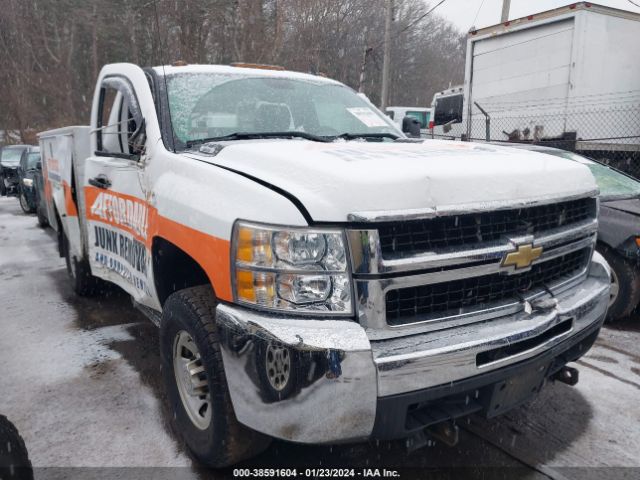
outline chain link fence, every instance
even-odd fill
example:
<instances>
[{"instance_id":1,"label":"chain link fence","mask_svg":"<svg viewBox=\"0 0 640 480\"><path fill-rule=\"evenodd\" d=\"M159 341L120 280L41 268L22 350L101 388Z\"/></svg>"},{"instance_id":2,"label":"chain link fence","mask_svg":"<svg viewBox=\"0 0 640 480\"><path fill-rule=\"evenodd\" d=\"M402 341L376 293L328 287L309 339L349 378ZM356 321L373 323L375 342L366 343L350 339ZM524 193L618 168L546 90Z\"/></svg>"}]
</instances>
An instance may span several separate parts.
<instances>
[{"instance_id":1,"label":"chain link fence","mask_svg":"<svg viewBox=\"0 0 640 480\"><path fill-rule=\"evenodd\" d=\"M470 115L463 115L462 122L444 127L435 127L429 136L433 138L466 139L473 141L509 142L539 144L571 151L599 160L640 179L640 90L612 96L584 97L578 100L550 99L544 102L512 102L492 103L488 101L474 103L470 110Z\"/></svg>"}]
</instances>

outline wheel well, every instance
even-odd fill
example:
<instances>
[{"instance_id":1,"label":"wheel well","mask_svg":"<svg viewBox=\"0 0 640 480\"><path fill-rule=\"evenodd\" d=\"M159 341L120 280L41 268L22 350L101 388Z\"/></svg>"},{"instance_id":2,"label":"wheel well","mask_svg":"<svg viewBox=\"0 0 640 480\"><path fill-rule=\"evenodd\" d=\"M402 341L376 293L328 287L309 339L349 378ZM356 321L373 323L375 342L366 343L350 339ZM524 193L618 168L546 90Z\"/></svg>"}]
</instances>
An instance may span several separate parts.
<instances>
[{"instance_id":1,"label":"wheel well","mask_svg":"<svg viewBox=\"0 0 640 480\"><path fill-rule=\"evenodd\" d=\"M160 237L154 237L152 244L152 257L154 282L160 303L163 305L168 296L177 291L186 288L198 286L210 283L208 276L199 264L189 255L177 246L165 239Z\"/></svg>"}]
</instances>

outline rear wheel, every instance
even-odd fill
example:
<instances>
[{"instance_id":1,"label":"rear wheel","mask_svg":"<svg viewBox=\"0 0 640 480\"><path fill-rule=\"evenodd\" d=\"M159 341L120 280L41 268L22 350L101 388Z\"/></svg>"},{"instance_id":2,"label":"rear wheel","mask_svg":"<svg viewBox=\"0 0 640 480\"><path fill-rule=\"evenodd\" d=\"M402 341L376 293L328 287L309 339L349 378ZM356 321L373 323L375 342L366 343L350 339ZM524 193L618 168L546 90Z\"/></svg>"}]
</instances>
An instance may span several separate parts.
<instances>
[{"instance_id":1,"label":"rear wheel","mask_svg":"<svg viewBox=\"0 0 640 480\"><path fill-rule=\"evenodd\" d=\"M612 280L609 307L607 318L608 321L613 321L630 316L640 301L640 272L637 267L610 249L603 249L599 251L605 258L611 267L612 273Z\"/></svg>"},{"instance_id":2,"label":"rear wheel","mask_svg":"<svg viewBox=\"0 0 640 480\"><path fill-rule=\"evenodd\" d=\"M240 424L234 413L222 363L218 332L215 322L215 300L211 287L206 285L181 290L169 296L164 305L160 336L163 375L174 424L189 449L198 460L212 467L224 467L256 455L269 446L269 438Z\"/></svg>"},{"instance_id":3,"label":"rear wheel","mask_svg":"<svg viewBox=\"0 0 640 480\"><path fill-rule=\"evenodd\" d=\"M65 259L67 271L71 281L75 293L81 296L89 296L93 295L98 291L99 279L92 275L88 261L85 259L79 259L71 253L68 238L62 230L62 248ZM62 229L61 224L58 228Z\"/></svg>"}]
</instances>

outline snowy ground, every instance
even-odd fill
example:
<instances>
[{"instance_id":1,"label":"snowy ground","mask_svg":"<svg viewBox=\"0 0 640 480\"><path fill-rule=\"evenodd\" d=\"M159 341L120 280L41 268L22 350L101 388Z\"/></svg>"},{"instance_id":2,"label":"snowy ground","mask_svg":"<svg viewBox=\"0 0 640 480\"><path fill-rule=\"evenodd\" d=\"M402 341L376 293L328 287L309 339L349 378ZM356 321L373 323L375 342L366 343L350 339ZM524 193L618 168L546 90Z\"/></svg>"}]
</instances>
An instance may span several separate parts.
<instances>
[{"instance_id":1,"label":"snowy ground","mask_svg":"<svg viewBox=\"0 0 640 480\"><path fill-rule=\"evenodd\" d=\"M63 260L58 258L53 231L37 228L35 217L23 215L15 199L0 198L0 414L7 416L18 428L25 441L38 478L219 478L222 474L205 471L195 466L172 432L164 406L155 327L132 308L129 299L117 290L97 299L77 299L69 289ZM593 349L577 364L582 378L576 388L560 384L548 386L536 400L494 421L475 418L464 424L459 445L452 449L436 443L408 455L402 442L364 444L329 447L311 447L275 442L267 452L244 466L257 468L290 466L305 467L468 467L447 478L473 477L480 478L637 478L640 472L640 317L604 330ZM401 478L420 478L420 470L409 471ZM477 470L476 467L500 467L496 470ZM94 467L141 467L123 469Z\"/></svg>"}]
</instances>

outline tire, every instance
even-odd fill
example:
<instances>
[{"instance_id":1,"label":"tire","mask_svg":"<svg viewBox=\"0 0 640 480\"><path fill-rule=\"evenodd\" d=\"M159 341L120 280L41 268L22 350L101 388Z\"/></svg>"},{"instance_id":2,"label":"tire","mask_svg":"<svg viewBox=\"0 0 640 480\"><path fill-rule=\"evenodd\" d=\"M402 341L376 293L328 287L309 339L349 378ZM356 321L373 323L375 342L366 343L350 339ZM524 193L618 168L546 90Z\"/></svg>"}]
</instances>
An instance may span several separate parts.
<instances>
[{"instance_id":1,"label":"tire","mask_svg":"<svg viewBox=\"0 0 640 480\"><path fill-rule=\"evenodd\" d=\"M15 426L4 416L0 415L0 477L4 480L33 480L33 473L31 461L29 459L25 443Z\"/></svg>"},{"instance_id":2,"label":"tire","mask_svg":"<svg viewBox=\"0 0 640 480\"><path fill-rule=\"evenodd\" d=\"M19 198L19 202L22 209L24 213L29 214L33 213L33 208L30 206L28 201L24 193L25 192L20 191Z\"/></svg>"},{"instance_id":3,"label":"tire","mask_svg":"<svg viewBox=\"0 0 640 480\"><path fill-rule=\"evenodd\" d=\"M218 333L215 321L215 299L210 285L204 285L178 291L169 296L164 305L160 334L162 370L174 426L195 458L204 464L216 468L225 467L254 456L266 449L270 442L269 438L240 424L235 416L223 368ZM189 359L191 371L187 373L186 364ZM187 386L197 386L187 393ZM176 376L176 364L179 370Z\"/></svg>"},{"instance_id":4,"label":"tire","mask_svg":"<svg viewBox=\"0 0 640 480\"><path fill-rule=\"evenodd\" d=\"M0 196L6 196L7 194L7 190L4 181L4 176L0 175Z\"/></svg>"},{"instance_id":5,"label":"tire","mask_svg":"<svg viewBox=\"0 0 640 480\"><path fill-rule=\"evenodd\" d=\"M68 274L71 281L72 287L75 293L80 296L91 296L97 293L99 285L99 279L92 275L88 261L85 259L78 260L76 257L71 255L70 251L68 238L62 229L62 225L58 224L61 231L61 244Z\"/></svg>"},{"instance_id":6,"label":"tire","mask_svg":"<svg viewBox=\"0 0 640 480\"><path fill-rule=\"evenodd\" d=\"M42 228L45 228L49 226L49 222L46 214L41 207L42 206L38 206L36 209L37 218L38 222L38 226Z\"/></svg>"},{"instance_id":7,"label":"tire","mask_svg":"<svg viewBox=\"0 0 640 480\"><path fill-rule=\"evenodd\" d=\"M612 295L607 316L607 321L613 321L628 317L638 305L640 301L640 271L635 266L612 250L607 248L603 248L598 250L605 258L609 264L612 270Z\"/></svg>"}]
</instances>

